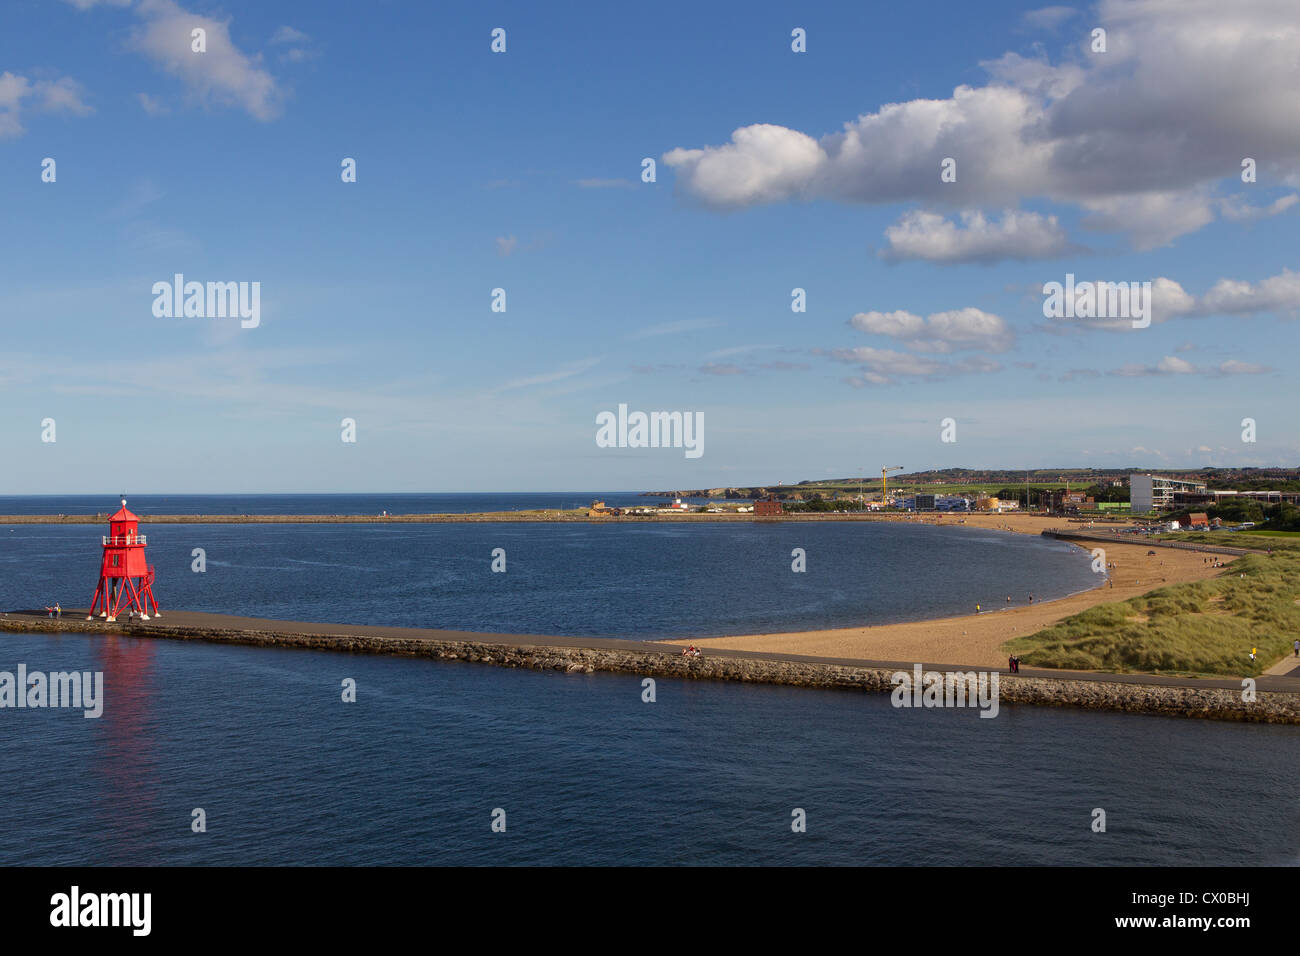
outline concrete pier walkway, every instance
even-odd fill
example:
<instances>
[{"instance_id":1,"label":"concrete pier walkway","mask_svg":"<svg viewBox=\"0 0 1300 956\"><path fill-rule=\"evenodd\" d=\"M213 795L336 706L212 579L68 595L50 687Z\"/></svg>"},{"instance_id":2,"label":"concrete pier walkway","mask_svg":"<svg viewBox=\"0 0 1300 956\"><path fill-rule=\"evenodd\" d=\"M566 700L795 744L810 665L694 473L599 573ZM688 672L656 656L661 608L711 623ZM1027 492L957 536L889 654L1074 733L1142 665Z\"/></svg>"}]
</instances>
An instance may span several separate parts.
<instances>
[{"instance_id":1,"label":"concrete pier walkway","mask_svg":"<svg viewBox=\"0 0 1300 956\"><path fill-rule=\"evenodd\" d=\"M88 622L86 609L65 609L61 619L51 619L43 609L6 612L0 619L0 630L84 632L176 639L208 639L262 645L296 645L328 650L361 651L353 639L366 639L365 652L384 653L385 642L393 642L393 653L409 654L422 643L434 646L461 644L514 650L609 651L642 658L658 657L682 661L681 646L649 641L607 638L476 632L438 629L279 620L189 611L164 611L162 616L147 622L120 620L110 624L100 617ZM1022 668L1017 676L1002 668L996 669L1008 681L1032 679L1077 683L1120 684L1241 692L1241 678L1199 678ZM986 671L990 668L952 662L916 661L883 661L767 653L705 647L707 659L909 672L919 663L928 671ZM1259 692L1300 694L1300 665L1289 656L1255 681ZM294 637L311 638L311 643L286 640Z\"/></svg>"}]
</instances>

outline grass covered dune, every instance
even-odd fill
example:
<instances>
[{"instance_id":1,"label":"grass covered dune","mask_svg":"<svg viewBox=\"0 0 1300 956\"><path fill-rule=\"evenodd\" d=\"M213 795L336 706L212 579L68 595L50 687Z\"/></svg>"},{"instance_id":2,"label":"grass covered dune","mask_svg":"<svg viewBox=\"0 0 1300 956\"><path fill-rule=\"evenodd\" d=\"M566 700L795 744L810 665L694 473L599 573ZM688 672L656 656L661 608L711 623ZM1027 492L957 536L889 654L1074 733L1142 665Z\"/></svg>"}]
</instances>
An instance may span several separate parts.
<instances>
[{"instance_id":1,"label":"grass covered dune","mask_svg":"<svg viewBox=\"0 0 1300 956\"><path fill-rule=\"evenodd\" d=\"M1300 634L1300 549L1286 548L1269 556L1253 554L1237 559L1216 578L1168 586L1119 602L1096 606L1031 635L1009 641L1005 646L1008 652L1018 654L1027 666L1051 668L1188 675L1258 676L1284 654L1292 654L1292 643ZM1248 655L1252 647L1259 649L1254 663Z\"/></svg>"}]
</instances>

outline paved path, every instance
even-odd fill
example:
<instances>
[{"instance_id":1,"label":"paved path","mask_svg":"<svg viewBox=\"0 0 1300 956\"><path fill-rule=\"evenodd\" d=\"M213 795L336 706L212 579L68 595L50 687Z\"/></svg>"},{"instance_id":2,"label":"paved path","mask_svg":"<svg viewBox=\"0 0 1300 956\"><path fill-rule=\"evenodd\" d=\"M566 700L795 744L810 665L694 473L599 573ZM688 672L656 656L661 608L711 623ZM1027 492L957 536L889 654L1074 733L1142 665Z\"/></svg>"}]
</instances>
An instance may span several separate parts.
<instances>
[{"instance_id":1,"label":"paved path","mask_svg":"<svg viewBox=\"0 0 1300 956\"><path fill-rule=\"evenodd\" d=\"M354 635L415 640L477 642L516 646L594 648L679 655L682 647L658 642L608 638L474 632L375 625L357 625L277 620L199 612L165 611L161 618L131 625L133 635L195 629L229 629L291 634ZM1240 678L1191 678L1154 675L1021 668L1022 676L1050 679L1241 690ZM918 662L927 670L980 671L988 668L947 662L888 661L819 657L710 648L705 652L712 657L767 660L911 671ZM1300 664L1289 657L1257 679L1258 691L1300 693ZM64 609L64 619L79 629L89 625L105 633L120 633L123 625L86 621L87 610ZM49 621L45 610L11 611L2 616L11 621ZM1006 668L998 668L999 673L1010 676ZM1277 669L1290 661L1287 671Z\"/></svg>"},{"instance_id":2,"label":"paved path","mask_svg":"<svg viewBox=\"0 0 1300 956\"><path fill-rule=\"evenodd\" d=\"M1284 657L1264 672L1265 676L1276 676L1289 677L1300 680L1300 658L1291 653Z\"/></svg>"}]
</instances>

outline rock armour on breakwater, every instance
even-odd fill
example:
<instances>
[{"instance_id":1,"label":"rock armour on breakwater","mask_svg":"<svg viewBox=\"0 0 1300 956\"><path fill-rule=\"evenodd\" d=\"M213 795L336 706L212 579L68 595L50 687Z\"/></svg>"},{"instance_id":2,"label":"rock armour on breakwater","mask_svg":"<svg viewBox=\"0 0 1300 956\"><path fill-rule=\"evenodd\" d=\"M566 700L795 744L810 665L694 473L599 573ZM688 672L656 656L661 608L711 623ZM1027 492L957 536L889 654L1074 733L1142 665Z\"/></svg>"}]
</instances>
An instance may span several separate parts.
<instances>
[{"instance_id":1,"label":"rock armour on breakwater","mask_svg":"<svg viewBox=\"0 0 1300 956\"><path fill-rule=\"evenodd\" d=\"M708 656L693 659L659 650L634 651L489 642L282 632L217 628L184 628L120 622L110 627L98 621L0 619L0 630L32 632L85 632L182 640L200 640L244 645L422 657L571 673L607 672L669 678L722 680L816 688L892 692L894 667L852 666L761 658ZM999 698L1002 703L1045 705L1175 716L1300 725L1300 694L1260 692L1254 702L1245 703L1239 690L1002 675Z\"/></svg>"}]
</instances>

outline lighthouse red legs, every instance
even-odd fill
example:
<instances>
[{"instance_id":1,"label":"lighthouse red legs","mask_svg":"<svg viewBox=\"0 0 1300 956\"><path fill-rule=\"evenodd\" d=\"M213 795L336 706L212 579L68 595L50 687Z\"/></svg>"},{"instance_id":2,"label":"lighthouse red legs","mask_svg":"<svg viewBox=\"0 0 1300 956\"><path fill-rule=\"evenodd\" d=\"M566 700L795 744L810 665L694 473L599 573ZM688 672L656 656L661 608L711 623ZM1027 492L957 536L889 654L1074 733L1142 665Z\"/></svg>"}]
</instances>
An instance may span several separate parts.
<instances>
[{"instance_id":1,"label":"lighthouse red legs","mask_svg":"<svg viewBox=\"0 0 1300 956\"><path fill-rule=\"evenodd\" d=\"M138 517L127 510L124 497L121 509L110 517L110 533L103 538L103 554L99 578L88 619L95 618L97 608L101 608L98 615L110 622L116 621L118 615L123 609L137 613L142 620L149 621L151 605L155 618L160 614L153 593L154 569L147 564L144 551L147 541L138 531Z\"/></svg>"}]
</instances>

